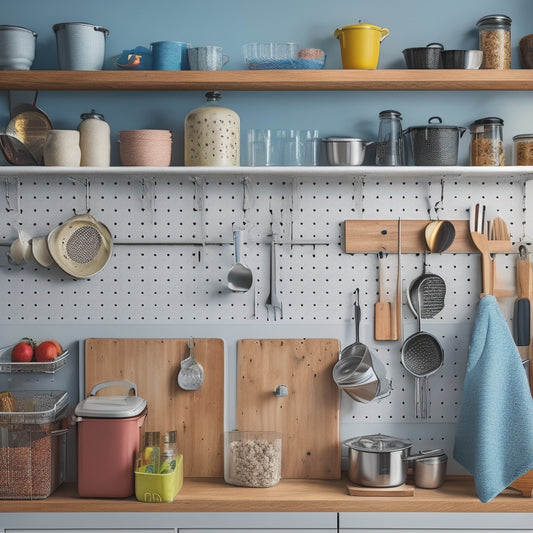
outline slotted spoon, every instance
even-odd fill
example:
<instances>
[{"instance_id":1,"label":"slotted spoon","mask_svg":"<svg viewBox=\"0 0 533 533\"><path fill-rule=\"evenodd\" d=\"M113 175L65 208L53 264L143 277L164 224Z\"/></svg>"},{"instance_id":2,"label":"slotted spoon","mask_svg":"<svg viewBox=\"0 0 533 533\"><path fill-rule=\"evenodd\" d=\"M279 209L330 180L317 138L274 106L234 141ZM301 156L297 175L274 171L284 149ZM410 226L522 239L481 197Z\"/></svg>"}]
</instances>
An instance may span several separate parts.
<instances>
[{"instance_id":1,"label":"slotted spoon","mask_svg":"<svg viewBox=\"0 0 533 533\"><path fill-rule=\"evenodd\" d=\"M177 378L178 385L184 390L192 391L200 388L203 382L204 376L204 370L201 364L195 360L194 353L194 347L195 345L193 337L188 340L189 356L181 362L179 372Z\"/></svg>"}]
</instances>

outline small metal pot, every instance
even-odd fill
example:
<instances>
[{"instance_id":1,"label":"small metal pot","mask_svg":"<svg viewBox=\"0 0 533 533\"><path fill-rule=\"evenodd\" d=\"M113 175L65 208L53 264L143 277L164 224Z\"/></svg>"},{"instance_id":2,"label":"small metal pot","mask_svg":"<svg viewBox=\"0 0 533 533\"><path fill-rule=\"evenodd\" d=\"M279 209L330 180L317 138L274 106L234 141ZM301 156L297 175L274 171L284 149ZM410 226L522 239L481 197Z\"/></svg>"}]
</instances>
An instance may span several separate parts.
<instances>
[{"instance_id":1,"label":"small metal pot","mask_svg":"<svg viewBox=\"0 0 533 533\"><path fill-rule=\"evenodd\" d=\"M431 455L419 457L413 461L413 472L415 485L420 488L433 489L440 487L444 483L447 466L447 455L441 450L437 450L434 452L442 452L437 455Z\"/></svg>"},{"instance_id":2,"label":"small metal pot","mask_svg":"<svg viewBox=\"0 0 533 533\"><path fill-rule=\"evenodd\" d=\"M424 47L407 48L402 51L408 69L437 69L441 68L441 54L443 50L443 45L439 43L431 43Z\"/></svg>"},{"instance_id":3,"label":"small metal pot","mask_svg":"<svg viewBox=\"0 0 533 533\"><path fill-rule=\"evenodd\" d=\"M365 486L374 487L392 487L404 484L407 477L409 451L412 447L412 443L406 439L401 439L381 434L376 434L350 439L342 443L350 448L348 478L354 483Z\"/></svg>"},{"instance_id":4,"label":"small metal pot","mask_svg":"<svg viewBox=\"0 0 533 533\"><path fill-rule=\"evenodd\" d=\"M362 164L364 160L366 147L375 141L365 141L359 138L337 137L325 138L327 158L329 165L334 166L358 166Z\"/></svg>"}]
</instances>

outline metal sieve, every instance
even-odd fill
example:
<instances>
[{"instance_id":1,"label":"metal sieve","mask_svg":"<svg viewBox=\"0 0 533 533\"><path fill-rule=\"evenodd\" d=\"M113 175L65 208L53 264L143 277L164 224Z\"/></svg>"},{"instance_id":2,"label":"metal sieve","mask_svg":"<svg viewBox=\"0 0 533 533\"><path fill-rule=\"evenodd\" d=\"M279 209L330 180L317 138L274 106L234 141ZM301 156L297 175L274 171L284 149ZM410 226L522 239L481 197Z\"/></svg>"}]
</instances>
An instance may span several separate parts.
<instances>
[{"instance_id":1,"label":"metal sieve","mask_svg":"<svg viewBox=\"0 0 533 533\"><path fill-rule=\"evenodd\" d=\"M106 226L88 214L74 216L64 224L54 229L48 236L48 247L51 255L60 268L68 274L78 278L85 278L95 274L104 268L111 256L112 250L112 237Z\"/></svg>"}]
</instances>

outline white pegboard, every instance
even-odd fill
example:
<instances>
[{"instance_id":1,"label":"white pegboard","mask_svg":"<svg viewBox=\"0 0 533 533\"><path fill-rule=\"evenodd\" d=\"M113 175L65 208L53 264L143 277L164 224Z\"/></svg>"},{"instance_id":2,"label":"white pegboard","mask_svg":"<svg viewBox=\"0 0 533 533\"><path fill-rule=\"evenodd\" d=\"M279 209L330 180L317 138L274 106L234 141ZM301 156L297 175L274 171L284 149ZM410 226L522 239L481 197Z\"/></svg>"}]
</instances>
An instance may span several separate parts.
<instances>
[{"instance_id":1,"label":"white pegboard","mask_svg":"<svg viewBox=\"0 0 533 533\"><path fill-rule=\"evenodd\" d=\"M56 267L44 268L33 262L20 266L10 265L4 252L0 255L1 285L5 312L1 319L4 324L36 323L97 324L206 324L206 335L210 324L253 325L255 333L276 325L309 325L310 336L321 336L320 325L338 325L342 346L354 341L353 292L358 287L363 314L361 337L384 363L393 382L393 393L383 401L363 405L342 397L342 423L389 424L415 424L421 427L417 434L424 442L432 437L449 441L460 401L470 333L481 286L478 254L428 254L427 269L443 277L447 287L446 307L433 319L423 321L423 328L438 337L446 353L443 369L430 378L431 419L423 425L414 418L414 379L400 364L401 342L374 342L373 337L373 307L378 295L378 259L376 254L347 254L342 251L342 222L347 219L427 219L431 217L466 219L471 202L486 203L489 217L501 216L508 224L514 242L523 238L525 224L524 179L414 178L391 179L374 176L335 177L333 173L311 179L223 176L140 176L108 175L89 178L44 175L7 178L1 219L3 251L14 240L18 226L34 236L44 235L73 215L89 207L92 214L110 228L115 244L111 261L102 272L88 279L72 279ZM234 260L232 229L244 228L243 260L254 272L254 286L248 293L233 293L226 287L226 275ZM280 297L283 303L283 318L273 323L265 305L269 292L269 252L273 231L276 235ZM424 257L420 254L402 255L403 290L422 272ZM514 288L515 255L498 255L498 281L502 287ZM397 254L386 255L385 286L390 300L395 293ZM404 339L416 330L416 322L407 305L403 306ZM434 426L440 425L443 432L435 432Z\"/></svg>"}]
</instances>

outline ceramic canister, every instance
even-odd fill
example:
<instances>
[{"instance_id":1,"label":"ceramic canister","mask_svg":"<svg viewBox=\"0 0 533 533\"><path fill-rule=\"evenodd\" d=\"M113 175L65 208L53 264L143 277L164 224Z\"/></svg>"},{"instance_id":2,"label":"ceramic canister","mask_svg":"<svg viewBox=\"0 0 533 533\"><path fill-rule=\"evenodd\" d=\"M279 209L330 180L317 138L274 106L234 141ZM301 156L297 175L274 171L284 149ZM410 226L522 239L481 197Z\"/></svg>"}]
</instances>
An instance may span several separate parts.
<instances>
[{"instance_id":1,"label":"ceramic canister","mask_svg":"<svg viewBox=\"0 0 533 533\"><path fill-rule=\"evenodd\" d=\"M110 127L105 121L103 115L99 114L92 110L91 113L85 113L81 115L82 122L78 125L78 130L80 134L81 166L105 167L110 166L110 153L111 149L110 132Z\"/></svg>"},{"instance_id":2,"label":"ceramic canister","mask_svg":"<svg viewBox=\"0 0 533 533\"><path fill-rule=\"evenodd\" d=\"M184 157L186 166L240 166L240 120L238 114L232 110L215 104L220 98L220 93L210 92L205 95L209 105L191 111L185 118L185 142Z\"/></svg>"},{"instance_id":3,"label":"ceramic canister","mask_svg":"<svg viewBox=\"0 0 533 533\"><path fill-rule=\"evenodd\" d=\"M44 146L43 152L44 162L45 166L79 167L81 162L80 133L76 130L48 130L47 137Z\"/></svg>"}]
</instances>

